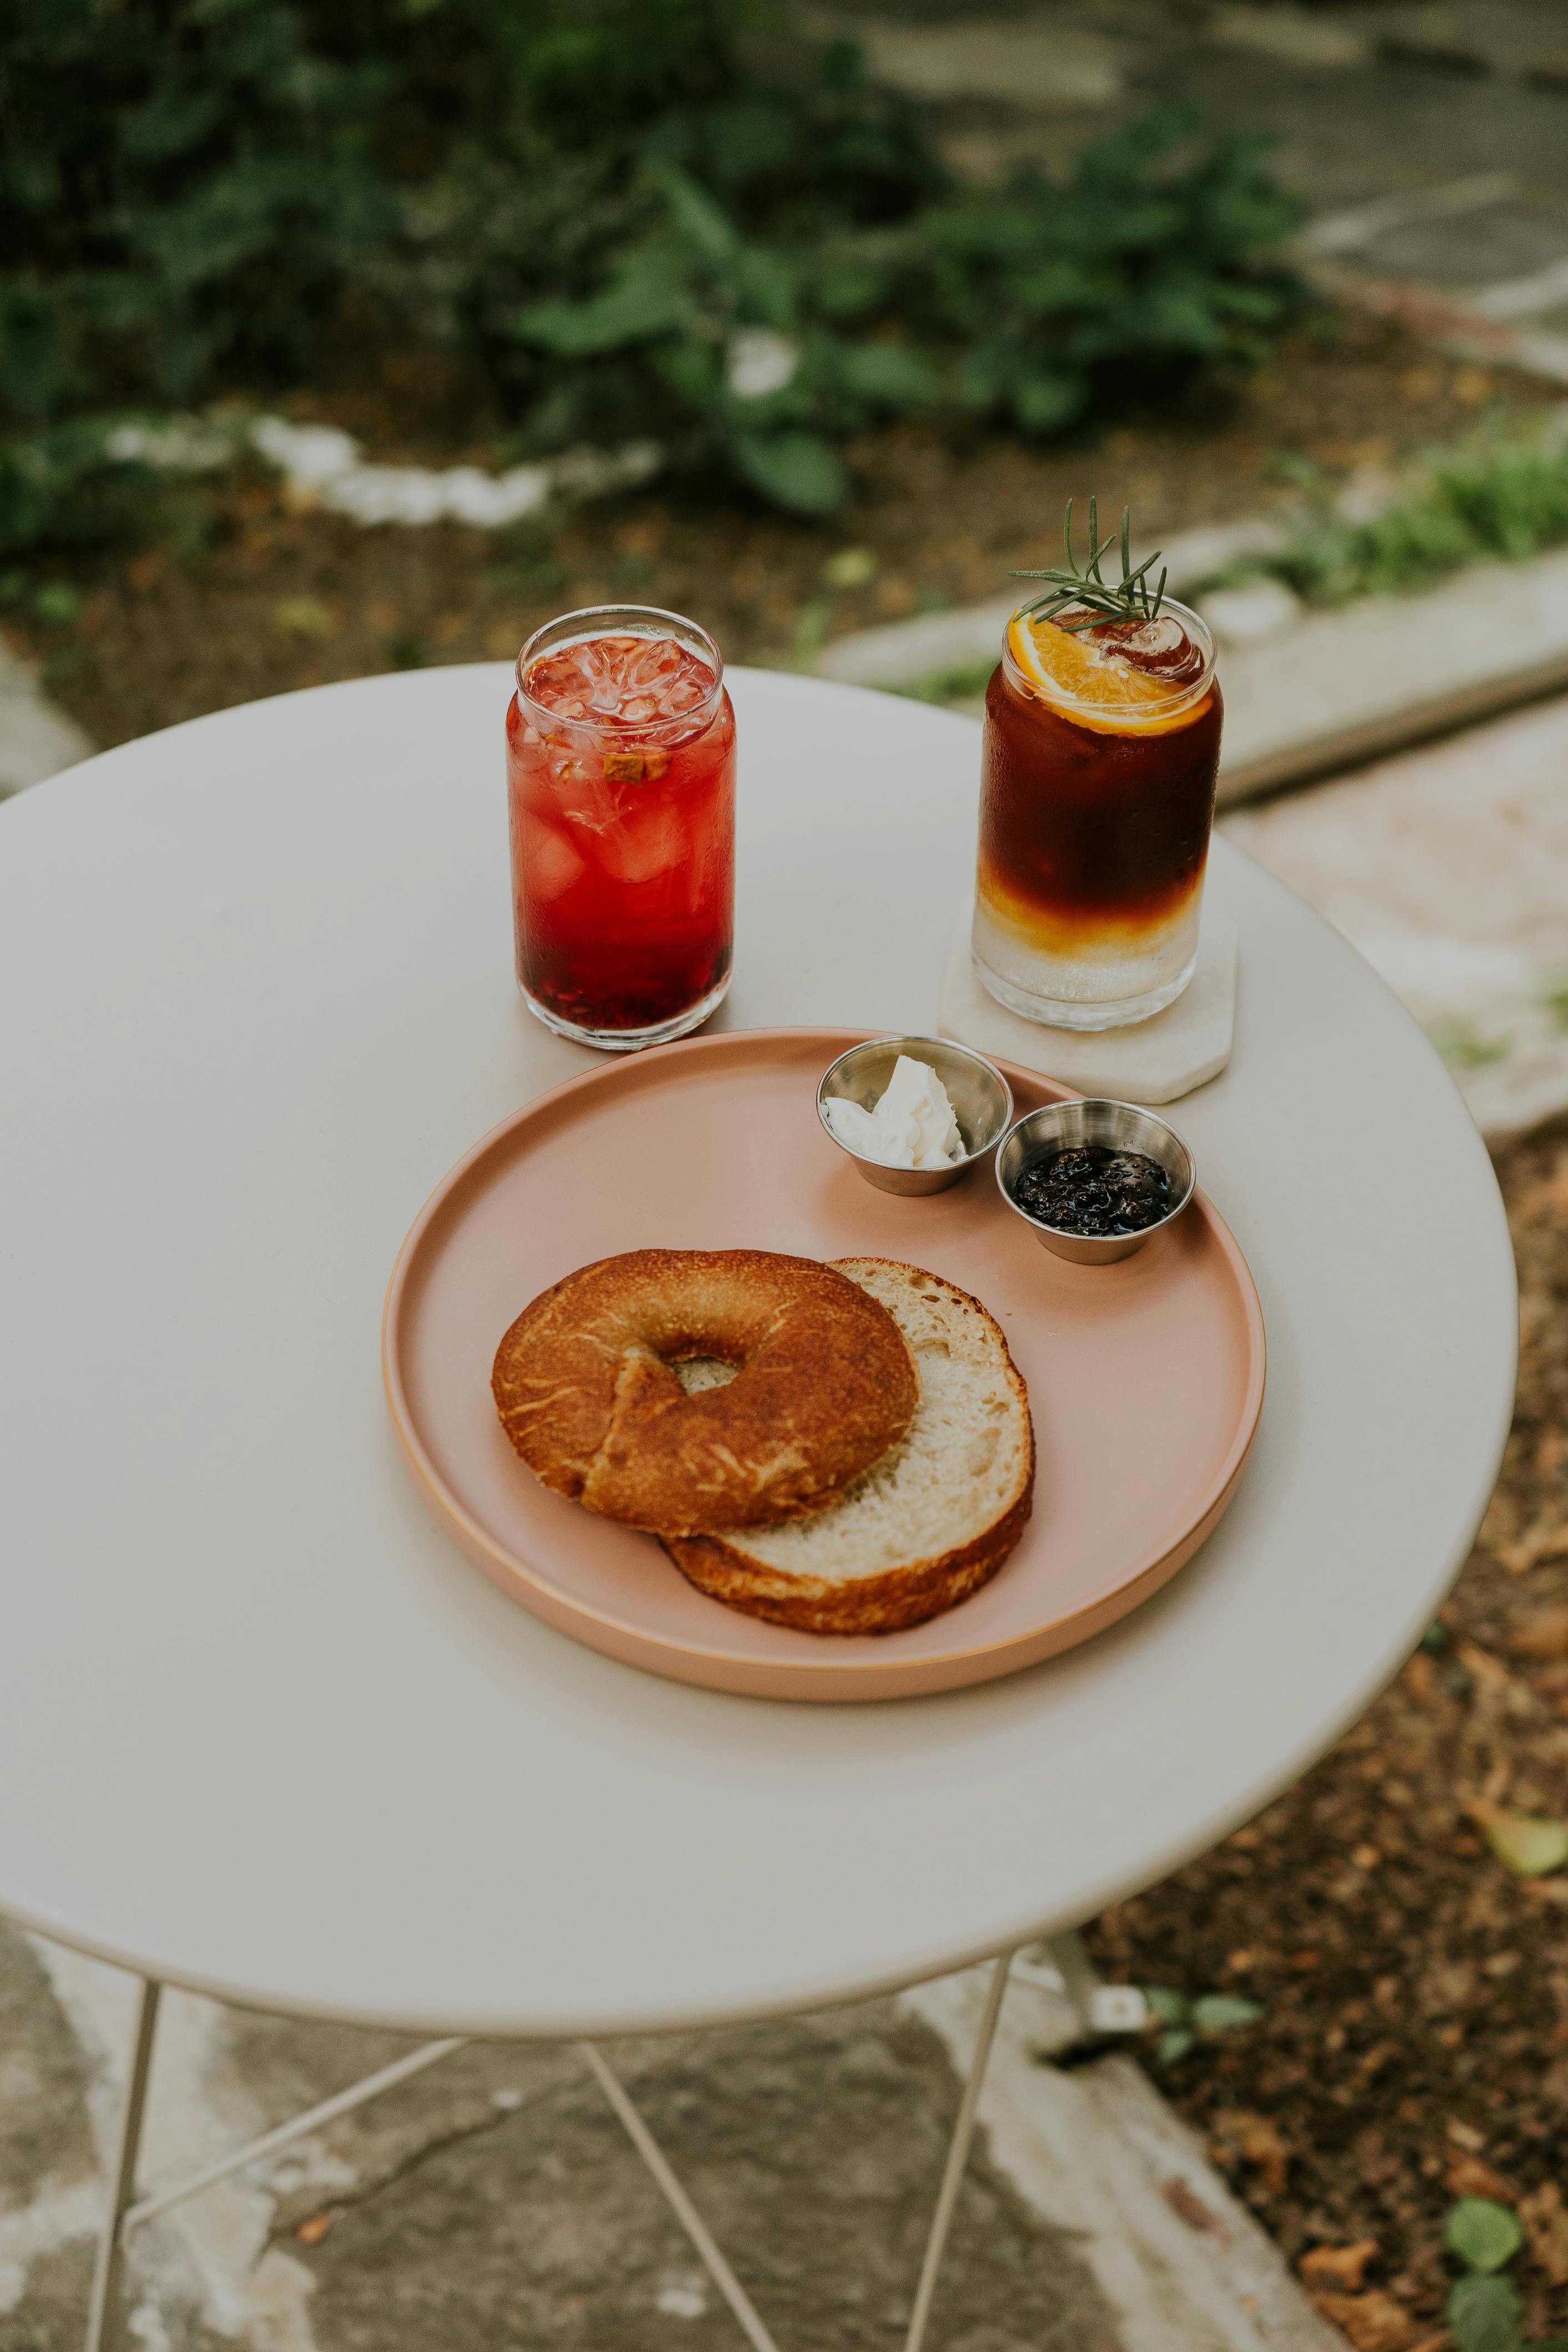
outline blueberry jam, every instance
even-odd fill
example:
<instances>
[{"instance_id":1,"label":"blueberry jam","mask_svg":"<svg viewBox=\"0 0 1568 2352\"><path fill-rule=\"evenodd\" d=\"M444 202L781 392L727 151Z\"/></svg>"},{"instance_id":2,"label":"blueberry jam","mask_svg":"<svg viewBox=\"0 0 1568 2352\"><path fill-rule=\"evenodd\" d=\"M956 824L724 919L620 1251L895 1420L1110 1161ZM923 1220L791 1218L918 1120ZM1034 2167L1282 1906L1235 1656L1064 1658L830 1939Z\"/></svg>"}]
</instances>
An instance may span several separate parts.
<instances>
[{"instance_id":1,"label":"blueberry jam","mask_svg":"<svg viewBox=\"0 0 1568 2352\"><path fill-rule=\"evenodd\" d=\"M1081 1236L1106 1237L1138 1233L1161 1221L1172 1207L1173 1189L1169 1173L1153 1160L1140 1153L1089 1144L1046 1154L1027 1163L1012 1186L1014 1198L1027 1215L1059 1231Z\"/></svg>"}]
</instances>

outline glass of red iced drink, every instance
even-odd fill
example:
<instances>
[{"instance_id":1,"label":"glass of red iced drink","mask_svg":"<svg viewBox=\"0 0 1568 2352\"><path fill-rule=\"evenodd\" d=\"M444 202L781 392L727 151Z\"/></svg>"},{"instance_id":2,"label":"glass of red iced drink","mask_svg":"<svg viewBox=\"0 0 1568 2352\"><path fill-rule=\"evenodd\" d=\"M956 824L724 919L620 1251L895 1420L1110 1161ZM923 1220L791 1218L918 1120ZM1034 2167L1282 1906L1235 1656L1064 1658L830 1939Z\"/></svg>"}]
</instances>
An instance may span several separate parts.
<instances>
[{"instance_id":1,"label":"glass of red iced drink","mask_svg":"<svg viewBox=\"0 0 1568 2352\"><path fill-rule=\"evenodd\" d=\"M735 723L717 646L691 621L655 608L605 606L565 614L535 633L521 650L506 728L517 974L529 1008L552 1031L600 1048L622 1051L668 1042L693 1029L721 1003L729 984L732 946Z\"/></svg>"}]
</instances>

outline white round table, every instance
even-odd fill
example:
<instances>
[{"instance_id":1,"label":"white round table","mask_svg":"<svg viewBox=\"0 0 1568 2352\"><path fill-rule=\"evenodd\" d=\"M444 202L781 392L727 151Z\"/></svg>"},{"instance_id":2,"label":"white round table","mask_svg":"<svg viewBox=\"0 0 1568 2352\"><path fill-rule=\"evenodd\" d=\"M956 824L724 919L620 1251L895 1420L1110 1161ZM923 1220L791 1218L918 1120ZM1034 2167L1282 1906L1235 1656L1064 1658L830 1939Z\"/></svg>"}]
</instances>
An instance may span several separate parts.
<instances>
[{"instance_id":1,"label":"white round table","mask_svg":"<svg viewBox=\"0 0 1568 2352\"><path fill-rule=\"evenodd\" d=\"M548 2036L658 2029L816 2004L914 1979L1087 1917L1206 1847L1303 1771L1397 1667L1461 1561L1492 1486L1512 1396L1516 1307L1509 1242L1488 1157L1435 1054L1368 968L1300 903L1220 843L1209 887L1240 926L1243 975L1233 1065L1174 1113L1256 1274L1270 1341L1269 1395L1242 1493L1217 1534L1166 1594L1073 1655L966 1695L835 1710L724 1698L622 1668L542 1627L468 1569L426 1512L398 1457L381 1393L377 1321L404 1231L447 1165L531 1093L595 1059L544 1034L521 1009L511 971L501 730L510 673L499 664L353 682L215 715L100 757L0 809L0 1909L94 1955L268 2010L427 2031ZM978 737L970 720L853 688L745 671L731 678L742 741L738 973L723 1022L932 1026L949 929L969 868Z\"/></svg>"},{"instance_id":2,"label":"white round table","mask_svg":"<svg viewBox=\"0 0 1568 2352\"><path fill-rule=\"evenodd\" d=\"M568 2036L654 2030L816 2006L924 1978L1080 1922L1204 1850L1305 1769L1409 1652L1463 1559L1491 1489L1509 1420L1516 1352L1513 1260L1489 1159L1435 1053L1365 964L1281 887L1217 842L1208 887L1240 927L1242 977L1233 1064L1175 1114L1256 1274L1270 1341L1269 1395L1242 1491L1215 1536L1163 1594L1083 1649L1006 1681L917 1702L827 1708L732 1698L653 1678L572 1644L487 1585L428 1517L399 1458L382 1400L377 1328L388 1272L411 1219L448 1165L529 1095L594 1061L531 1021L512 980L501 730L510 673L499 664L357 681L221 713L109 752L0 808L0 1910L141 1974L277 2011L451 2034ZM932 1028L950 928L971 869L979 739L972 720L855 688L742 670L738 975L721 1022Z\"/></svg>"}]
</instances>

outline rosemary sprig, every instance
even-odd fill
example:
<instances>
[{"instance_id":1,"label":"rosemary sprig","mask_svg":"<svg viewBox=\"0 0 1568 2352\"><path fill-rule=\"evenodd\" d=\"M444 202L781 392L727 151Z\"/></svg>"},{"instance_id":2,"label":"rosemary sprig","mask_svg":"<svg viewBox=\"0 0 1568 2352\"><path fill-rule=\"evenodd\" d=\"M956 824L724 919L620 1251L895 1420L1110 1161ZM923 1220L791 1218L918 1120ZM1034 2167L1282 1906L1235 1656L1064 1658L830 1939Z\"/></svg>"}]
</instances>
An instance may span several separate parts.
<instances>
[{"instance_id":1,"label":"rosemary sprig","mask_svg":"<svg viewBox=\"0 0 1568 2352\"><path fill-rule=\"evenodd\" d=\"M1130 509L1124 506L1120 538L1122 573L1119 583L1107 583L1100 570L1104 556L1118 541L1113 531L1101 543L1098 531L1098 500L1091 496L1089 512L1089 558L1081 572L1073 550L1073 500L1067 501L1064 527L1067 568L1014 572L1010 576L1045 581L1052 584L1022 612L1054 621L1059 613L1072 607L1087 607L1084 619L1058 624L1070 634L1102 625L1109 621L1152 621L1162 607L1168 572L1162 568L1157 587L1151 591L1147 576L1159 557L1158 550L1134 570L1131 563Z\"/></svg>"}]
</instances>

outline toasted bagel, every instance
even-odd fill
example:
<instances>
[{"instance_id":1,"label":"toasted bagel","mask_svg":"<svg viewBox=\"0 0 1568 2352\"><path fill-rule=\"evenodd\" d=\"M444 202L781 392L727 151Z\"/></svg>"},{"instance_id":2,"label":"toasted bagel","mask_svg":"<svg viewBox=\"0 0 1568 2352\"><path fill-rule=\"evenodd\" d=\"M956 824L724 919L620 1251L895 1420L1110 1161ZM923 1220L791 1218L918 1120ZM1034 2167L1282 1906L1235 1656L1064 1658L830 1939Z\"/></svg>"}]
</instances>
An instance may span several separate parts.
<instances>
[{"instance_id":1,"label":"toasted bagel","mask_svg":"<svg viewBox=\"0 0 1568 2352\"><path fill-rule=\"evenodd\" d=\"M527 1306L500 1340L491 1379L496 1405L510 1442L542 1483L603 1515L662 1535L685 1536L789 1519L821 1510L902 1437L914 1413L920 1387L908 1347L889 1311L856 1282L814 1260L753 1250L708 1252L645 1249L602 1260L571 1274ZM700 1357L738 1367L727 1384L688 1395L670 1365Z\"/></svg>"}]
</instances>

